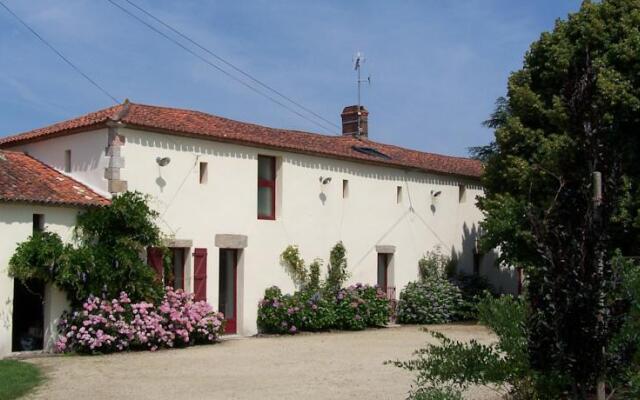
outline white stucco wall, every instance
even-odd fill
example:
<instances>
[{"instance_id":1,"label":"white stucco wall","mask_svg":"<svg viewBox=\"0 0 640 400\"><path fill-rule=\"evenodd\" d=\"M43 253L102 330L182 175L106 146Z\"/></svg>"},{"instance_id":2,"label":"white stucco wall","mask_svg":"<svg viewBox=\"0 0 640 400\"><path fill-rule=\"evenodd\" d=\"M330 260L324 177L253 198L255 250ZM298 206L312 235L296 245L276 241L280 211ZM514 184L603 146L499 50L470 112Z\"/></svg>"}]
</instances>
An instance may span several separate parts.
<instances>
[{"instance_id":1,"label":"white stucco wall","mask_svg":"<svg viewBox=\"0 0 640 400\"><path fill-rule=\"evenodd\" d=\"M238 274L238 327L241 334L255 334L257 304L267 286L277 285L286 291L294 289L291 280L279 263L279 255L288 244L297 244L308 263L317 257L328 260L330 250L340 239L346 245L351 282L377 283L377 262L376 245L391 245L397 247L392 262L390 282L398 292L410 281L417 278L417 262L424 253L437 247L443 252L458 257L461 271L471 273L473 269L473 250L481 214L475 205L475 197L483 194L477 181L353 162L150 132L119 128L117 133L125 137L125 144L120 150L125 163L120 173L122 179L127 181L129 190L138 190L151 196L151 205L161 214L158 223L164 233L177 239L191 240L193 244L188 253L185 276L189 288L193 285L193 248L206 248L208 252L207 298L214 307L218 307L218 250L214 243L215 234L238 234L248 236L248 247L240 252ZM72 149L72 176L104 193L107 187L104 170L108 163L105 153L107 130L97 130L24 145L16 149L25 151L60 170L64 170L64 149ZM278 173L277 217L275 221L257 219L257 154L277 157ZM495 254L484 255L480 271L502 292L515 292L517 288L516 272L495 268ZM208 182L199 184L199 165L200 161L208 162ZM342 199L342 179L349 179L349 198ZM466 184L466 201L458 202L459 184ZM156 162L156 157L171 157L169 165L160 168ZM396 204L396 186L402 186L402 203ZM320 176L333 178L328 185L320 185ZM431 199L431 191L441 191L434 205Z\"/></svg>"},{"instance_id":2,"label":"white stucco wall","mask_svg":"<svg viewBox=\"0 0 640 400\"><path fill-rule=\"evenodd\" d=\"M61 172L65 172L65 150L71 150L71 171L66 174L87 185L102 194L108 194L107 181L104 176L108 161L105 152L108 142L107 128L93 131L77 133L72 135L61 136L56 138L24 144L11 148L11 150L24 152Z\"/></svg>"},{"instance_id":3,"label":"white stucco wall","mask_svg":"<svg viewBox=\"0 0 640 400\"><path fill-rule=\"evenodd\" d=\"M151 195L153 207L160 213L159 224L164 232L178 239L192 240L194 248L208 248L208 301L216 308L218 304L218 250L214 244L215 234L239 234L248 236L248 247L241 252L238 275L239 332L243 334L256 333L257 304L267 286L277 285L286 291L294 289L291 280L279 263L279 255L288 244L297 244L307 263L317 257L328 260L330 248L340 239L346 245L351 282L376 283L377 260L376 245L394 245L396 249L393 260L393 275L389 281L398 291L417 276L417 262L423 253L439 245L443 252L457 256L462 270L472 272L472 252L481 214L475 205L475 197L483 193L477 182L398 169L210 141L120 128L119 133L127 138L122 151L126 166L120 173L130 190L138 190ZM276 156L278 160L278 182L277 217L275 221L257 219L257 154ZM514 272L498 271L493 264L493 255L486 255L481 270L502 291L516 291ZM199 164L208 162L208 182L199 184ZM342 179L349 179L349 198L342 199ZM458 192L460 182L466 185L466 201L459 203ZM403 202L396 205L396 186L403 186ZM158 167L156 157L171 157L170 165ZM431 190L442 192L432 210ZM320 185L320 176L333 178L328 185Z\"/></svg>"},{"instance_id":4,"label":"white stucco wall","mask_svg":"<svg viewBox=\"0 0 640 400\"><path fill-rule=\"evenodd\" d=\"M45 230L59 234L63 240L68 241L72 239L72 229L75 224L78 211L73 209L60 207L50 207L28 204L0 202L0 357L10 354L12 339L13 292L14 288L13 279L8 276L8 263L15 250L17 244L27 239L32 233L33 213L45 215ZM45 316L45 347L52 344L51 338L55 335L55 326L56 320L67 306L66 297L54 287L49 286L45 290L44 308Z\"/></svg>"}]
</instances>

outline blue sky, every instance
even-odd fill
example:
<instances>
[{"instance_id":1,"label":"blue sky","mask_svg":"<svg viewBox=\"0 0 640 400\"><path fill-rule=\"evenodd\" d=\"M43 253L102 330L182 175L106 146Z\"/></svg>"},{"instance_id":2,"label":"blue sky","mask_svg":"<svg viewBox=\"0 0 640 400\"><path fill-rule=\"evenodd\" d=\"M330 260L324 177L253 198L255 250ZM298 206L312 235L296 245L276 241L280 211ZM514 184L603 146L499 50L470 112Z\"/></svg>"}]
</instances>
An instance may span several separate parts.
<instances>
[{"instance_id":1,"label":"blue sky","mask_svg":"<svg viewBox=\"0 0 640 400\"><path fill-rule=\"evenodd\" d=\"M493 133L481 125L491 112L496 98L504 94L508 74L521 66L523 54L542 31L553 29L554 20L578 9L580 0L341 1L261 0L250 1L132 0L256 77L339 125L341 108L356 102L355 77L351 56L357 49L365 53L364 75L372 75L372 86L363 88L363 104L370 110L370 137L374 140L436 153L466 155L468 147L489 143ZM78 66L120 100L127 98L134 102L194 109L230 118L277 127L323 132L320 128L239 85L102 0L2 0ZM112 101L89 84L0 8L0 137L36 128L112 105Z\"/></svg>"}]
</instances>

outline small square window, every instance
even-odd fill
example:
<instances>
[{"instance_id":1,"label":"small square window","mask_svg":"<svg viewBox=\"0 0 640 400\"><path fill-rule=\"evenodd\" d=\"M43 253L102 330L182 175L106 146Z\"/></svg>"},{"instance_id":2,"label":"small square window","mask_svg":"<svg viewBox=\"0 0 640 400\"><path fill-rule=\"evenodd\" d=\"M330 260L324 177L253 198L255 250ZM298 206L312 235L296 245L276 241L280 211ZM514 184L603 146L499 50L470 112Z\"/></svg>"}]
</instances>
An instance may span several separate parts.
<instances>
[{"instance_id":1,"label":"small square window","mask_svg":"<svg viewBox=\"0 0 640 400\"><path fill-rule=\"evenodd\" d=\"M199 183L202 184L206 184L208 180L208 163L206 162L200 162L199 165Z\"/></svg>"},{"instance_id":2,"label":"small square window","mask_svg":"<svg viewBox=\"0 0 640 400\"><path fill-rule=\"evenodd\" d=\"M342 184L342 197L344 198L348 198L349 194L349 181L345 179L343 179Z\"/></svg>"},{"instance_id":3,"label":"small square window","mask_svg":"<svg viewBox=\"0 0 640 400\"><path fill-rule=\"evenodd\" d=\"M466 200L466 186L463 184L459 184L459 203L464 203Z\"/></svg>"},{"instance_id":4,"label":"small square window","mask_svg":"<svg viewBox=\"0 0 640 400\"><path fill-rule=\"evenodd\" d=\"M33 233L38 232L43 232L44 230L44 214L33 214L32 227L32 231Z\"/></svg>"},{"instance_id":5,"label":"small square window","mask_svg":"<svg viewBox=\"0 0 640 400\"><path fill-rule=\"evenodd\" d=\"M397 186L396 191L396 200L397 204L401 204L403 199L403 197L402 186Z\"/></svg>"},{"instance_id":6,"label":"small square window","mask_svg":"<svg viewBox=\"0 0 640 400\"><path fill-rule=\"evenodd\" d=\"M71 151L72 150L68 149L66 150L65 151L64 169L65 170L63 171L68 173L71 172Z\"/></svg>"}]
</instances>

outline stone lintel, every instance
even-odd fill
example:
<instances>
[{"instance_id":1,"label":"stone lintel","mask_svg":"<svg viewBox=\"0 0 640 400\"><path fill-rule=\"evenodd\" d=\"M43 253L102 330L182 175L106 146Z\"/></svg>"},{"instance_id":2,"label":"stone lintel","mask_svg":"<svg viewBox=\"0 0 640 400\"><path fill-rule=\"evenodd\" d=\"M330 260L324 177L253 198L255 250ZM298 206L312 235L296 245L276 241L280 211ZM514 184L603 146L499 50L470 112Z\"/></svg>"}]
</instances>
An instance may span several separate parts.
<instances>
[{"instance_id":1,"label":"stone lintel","mask_svg":"<svg viewBox=\"0 0 640 400\"><path fill-rule=\"evenodd\" d=\"M396 249L397 248L393 245L376 245L376 249L377 253L390 254L391 254L395 253Z\"/></svg>"},{"instance_id":2,"label":"stone lintel","mask_svg":"<svg viewBox=\"0 0 640 400\"><path fill-rule=\"evenodd\" d=\"M178 248L189 248L193 247L193 242L192 240L184 239L166 239L164 242L165 246L169 247Z\"/></svg>"},{"instance_id":3,"label":"stone lintel","mask_svg":"<svg viewBox=\"0 0 640 400\"><path fill-rule=\"evenodd\" d=\"M219 248L242 249L247 247L248 243L248 239L246 235L228 234L215 234L215 246Z\"/></svg>"}]
</instances>

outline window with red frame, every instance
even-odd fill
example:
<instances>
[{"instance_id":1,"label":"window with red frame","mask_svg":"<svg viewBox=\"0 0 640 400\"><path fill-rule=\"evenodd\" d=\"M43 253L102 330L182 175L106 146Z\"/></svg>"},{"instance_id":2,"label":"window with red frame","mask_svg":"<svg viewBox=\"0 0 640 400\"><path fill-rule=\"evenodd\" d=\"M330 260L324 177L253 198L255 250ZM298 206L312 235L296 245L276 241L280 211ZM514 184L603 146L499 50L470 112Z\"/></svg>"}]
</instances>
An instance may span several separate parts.
<instances>
[{"instance_id":1,"label":"window with red frame","mask_svg":"<svg viewBox=\"0 0 640 400\"><path fill-rule=\"evenodd\" d=\"M276 216L275 213L276 205L276 161L275 157L258 155L258 192L257 196L258 204L258 219L263 219L274 220Z\"/></svg>"}]
</instances>

